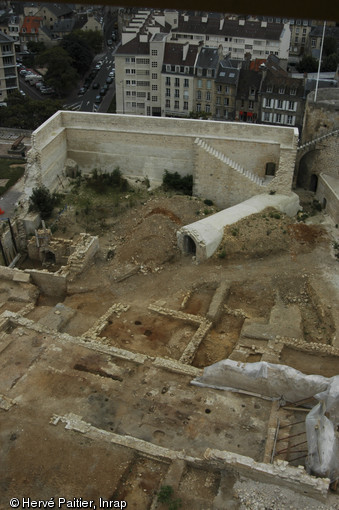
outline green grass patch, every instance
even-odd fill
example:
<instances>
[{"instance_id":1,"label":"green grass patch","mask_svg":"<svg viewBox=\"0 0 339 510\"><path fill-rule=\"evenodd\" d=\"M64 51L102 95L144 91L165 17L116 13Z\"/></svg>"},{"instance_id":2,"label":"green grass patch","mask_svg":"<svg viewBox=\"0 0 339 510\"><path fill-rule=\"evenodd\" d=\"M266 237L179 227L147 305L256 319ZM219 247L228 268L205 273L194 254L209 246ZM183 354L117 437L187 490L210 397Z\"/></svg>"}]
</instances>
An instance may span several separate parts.
<instances>
[{"instance_id":1,"label":"green grass patch","mask_svg":"<svg viewBox=\"0 0 339 510\"><path fill-rule=\"evenodd\" d=\"M3 158L0 158L0 179L9 179L5 186L0 186L0 195L2 195L20 179L23 175L25 170L25 166L15 166L18 165L24 165L23 160L19 160Z\"/></svg>"}]
</instances>

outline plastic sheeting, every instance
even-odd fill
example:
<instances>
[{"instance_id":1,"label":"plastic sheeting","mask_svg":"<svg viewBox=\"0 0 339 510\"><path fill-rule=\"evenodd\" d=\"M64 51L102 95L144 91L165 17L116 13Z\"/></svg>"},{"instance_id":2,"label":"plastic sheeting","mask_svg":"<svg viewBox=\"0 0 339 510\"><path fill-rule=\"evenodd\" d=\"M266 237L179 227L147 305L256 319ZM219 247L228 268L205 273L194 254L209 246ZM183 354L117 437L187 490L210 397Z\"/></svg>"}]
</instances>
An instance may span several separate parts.
<instances>
[{"instance_id":1,"label":"plastic sheeting","mask_svg":"<svg viewBox=\"0 0 339 510\"><path fill-rule=\"evenodd\" d=\"M226 359L205 368L202 376L195 379L192 383L197 385L214 387L220 389L225 389L236 391L241 390L256 393L262 396L274 399L282 399L289 402L294 402L311 397L320 392L327 390L330 379L317 375L306 375L299 371L288 366L264 362L248 363L238 362Z\"/></svg>"},{"instance_id":2,"label":"plastic sheeting","mask_svg":"<svg viewBox=\"0 0 339 510\"><path fill-rule=\"evenodd\" d=\"M326 390L314 396L320 402L308 414L306 418L306 431L308 447L308 455L306 463L306 467L309 472L316 475L329 478L331 482L339 479L339 450L338 439L335 434L339 424L339 375L330 379Z\"/></svg>"},{"instance_id":3,"label":"plastic sheeting","mask_svg":"<svg viewBox=\"0 0 339 510\"><path fill-rule=\"evenodd\" d=\"M251 363L244 363L231 360L223 360L204 369L203 375L192 381L194 385L234 391L245 391L257 394L265 398L278 399L289 402L299 402L312 396L320 402L306 416L306 429L308 448L308 457L306 463L306 468L308 472L317 476L330 478L331 482L339 479L339 447L336 432L339 426L339 376L328 378L317 375L307 375L288 366L263 362Z\"/></svg>"}]
</instances>

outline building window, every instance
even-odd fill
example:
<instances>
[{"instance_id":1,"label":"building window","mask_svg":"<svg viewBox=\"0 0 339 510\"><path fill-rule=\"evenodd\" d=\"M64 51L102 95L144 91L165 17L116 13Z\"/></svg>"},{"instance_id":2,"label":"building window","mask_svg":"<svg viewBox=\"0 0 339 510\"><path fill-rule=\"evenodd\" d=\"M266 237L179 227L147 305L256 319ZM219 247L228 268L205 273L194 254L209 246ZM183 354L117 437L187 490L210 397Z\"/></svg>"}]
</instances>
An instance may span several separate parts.
<instances>
[{"instance_id":1,"label":"building window","mask_svg":"<svg viewBox=\"0 0 339 510\"><path fill-rule=\"evenodd\" d=\"M185 100L183 108L184 110L188 110L188 102L186 101Z\"/></svg>"},{"instance_id":2,"label":"building window","mask_svg":"<svg viewBox=\"0 0 339 510\"><path fill-rule=\"evenodd\" d=\"M156 61L152 61L151 67L154 68L156 68L158 64Z\"/></svg>"},{"instance_id":3,"label":"building window","mask_svg":"<svg viewBox=\"0 0 339 510\"><path fill-rule=\"evenodd\" d=\"M316 39L311 39L311 47L314 48L316 47Z\"/></svg>"},{"instance_id":4,"label":"building window","mask_svg":"<svg viewBox=\"0 0 339 510\"><path fill-rule=\"evenodd\" d=\"M220 99L222 98L218 97L216 99L216 104L219 105L221 104L221 100Z\"/></svg>"},{"instance_id":5,"label":"building window","mask_svg":"<svg viewBox=\"0 0 339 510\"><path fill-rule=\"evenodd\" d=\"M157 85L155 84L153 85L152 86L152 90L155 91L157 90Z\"/></svg>"},{"instance_id":6,"label":"building window","mask_svg":"<svg viewBox=\"0 0 339 510\"><path fill-rule=\"evenodd\" d=\"M281 114L277 114L276 117L276 121L277 123L281 123L282 117L282 115Z\"/></svg>"},{"instance_id":7,"label":"building window","mask_svg":"<svg viewBox=\"0 0 339 510\"><path fill-rule=\"evenodd\" d=\"M170 88L166 88L166 97L170 97L171 93L170 95Z\"/></svg>"},{"instance_id":8,"label":"building window","mask_svg":"<svg viewBox=\"0 0 339 510\"><path fill-rule=\"evenodd\" d=\"M180 101L176 100L174 106L175 109L179 109L179 102Z\"/></svg>"},{"instance_id":9,"label":"building window","mask_svg":"<svg viewBox=\"0 0 339 510\"><path fill-rule=\"evenodd\" d=\"M156 102L158 99L158 97L156 96L152 96L152 102Z\"/></svg>"},{"instance_id":10,"label":"building window","mask_svg":"<svg viewBox=\"0 0 339 510\"><path fill-rule=\"evenodd\" d=\"M152 73L152 79L155 79L156 81L157 77L157 73Z\"/></svg>"},{"instance_id":11,"label":"building window","mask_svg":"<svg viewBox=\"0 0 339 510\"><path fill-rule=\"evenodd\" d=\"M202 80L200 79L199 78L197 86L198 88L202 88Z\"/></svg>"},{"instance_id":12,"label":"building window","mask_svg":"<svg viewBox=\"0 0 339 510\"><path fill-rule=\"evenodd\" d=\"M284 94L285 92L285 87L280 87L279 90L279 94Z\"/></svg>"},{"instance_id":13,"label":"building window","mask_svg":"<svg viewBox=\"0 0 339 510\"><path fill-rule=\"evenodd\" d=\"M211 89L211 80L207 80L206 85L207 89Z\"/></svg>"},{"instance_id":14,"label":"building window","mask_svg":"<svg viewBox=\"0 0 339 510\"><path fill-rule=\"evenodd\" d=\"M290 95L296 95L296 89L295 88L291 88L290 91Z\"/></svg>"},{"instance_id":15,"label":"building window","mask_svg":"<svg viewBox=\"0 0 339 510\"><path fill-rule=\"evenodd\" d=\"M290 110L294 110L295 108L295 102L293 101L289 101L288 105L288 109Z\"/></svg>"},{"instance_id":16,"label":"building window","mask_svg":"<svg viewBox=\"0 0 339 510\"><path fill-rule=\"evenodd\" d=\"M170 77L166 77L166 86L170 86L171 85L171 81Z\"/></svg>"},{"instance_id":17,"label":"building window","mask_svg":"<svg viewBox=\"0 0 339 510\"><path fill-rule=\"evenodd\" d=\"M151 51L151 55L153 56L157 56L158 53L156 49L152 49Z\"/></svg>"},{"instance_id":18,"label":"building window","mask_svg":"<svg viewBox=\"0 0 339 510\"><path fill-rule=\"evenodd\" d=\"M282 109L283 107L283 101L281 100L277 100L277 107L278 109Z\"/></svg>"},{"instance_id":19,"label":"building window","mask_svg":"<svg viewBox=\"0 0 339 510\"><path fill-rule=\"evenodd\" d=\"M217 86L217 91L218 93L222 93L222 86L220 85Z\"/></svg>"},{"instance_id":20,"label":"building window","mask_svg":"<svg viewBox=\"0 0 339 510\"><path fill-rule=\"evenodd\" d=\"M264 115L264 121L269 122L270 118L270 114L267 112L265 112Z\"/></svg>"},{"instance_id":21,"label":"building window","mask_svg":"<svg viewBox=\"0 0 339 510\"><path fill-rule=\"evenodd\" d=\"M254 106L254 101L250 100L249 101L249 109L252 110L253 110Z\"/></svg>"},{"instance_id":22,"label":"building window","mask_svg":"<svg viewBox=\"0 0 339 510\"><path fill-rule=\"evenodd\" d=\"M180 85L180 79L179 78L175 78L175 87L179 87Z\"/></svg>"},{"instance_id":23,"label":"building window","mask_svg":"<svg viewBox=\"0 0 339 510\"><path fill-rule=\"evenodd\" d=\"M131 57L131 63L135 63L135 57Z\"/></svg>"},{"instance_id":24,"label":"building window","mask_svg":"<svg viewBox=\"0 0 339 510\"><path fill-rule=\"evenodd\" d=\"M288 115L287 118L287 124L292 125L294 125L294 117L292 115Z\"/></svg>"},{"instance_id":25,"label":"building window","mask_svg":"<svg viewBox=\"0 0 339 510\"><path fill-rule=\"evenodd\" d=\"M197 104L196 109L197 112L201 112L201 104Z\"/></svg>"},{"instance_id":26,"label":"building window","mask_svg":"<svg viewBox=\"0 0 339 510\"><path fill-rule=\"evenodd\" d=\"M266 90L266 92L270 93L274 90L273 89L272 85L267 85Z\"/></svg>"},{"instance_id":27,"label":"building window","mask_svg":"<svg viewBox=\"0 0 339 510\"><path fill-rule=\"evenodd\" d=\"M184 79L184 87L187 88L189 87L189 80L188 79Z\"/></svg>"},{"instance_id":28,"label":"building window","mask_svg":"<svg viewBox=\"0 0 339 510\"><path fill-rule=\"evenodd\" d=\"M224 106L229 106L229 98L224 98Z\"/></svg>"},{"instance_id":29,"label":"building window","mask_svg":"<svg viewBox=\"0 0 339 510\"><path fill-rule=\"evenodd\" d=\"M201 100L201 92L199 89L197 92L197 99L200 100Z\"/></svg>"},{"instance_id":30,"label":"building window","mask_svg":"<svg viewBox=\"0 0 339 510\"><path fill-rule=\"evenodd\" d=\"M209 101L211 100L211 94L208 90L206 93L206 100Z\"/></svg>"},{"instance_id":31,"label":"building window","mask_svg":"<svg viewBox=\"0 0 339 510\"><path fill-rule=\"evenodd\" d=\"M210 105L208 104L207 103L205 109L206 113L210 113Z\"/></svg>"},{"instance_id":32,"label":"building window","mask_svg":"<svg viewBox=\"0 0 339 510\"><path fill-rule=\"evenodd\" d=\"M170 100L168 99L166 99L166 108L170 108Z\"/></svg>"},{"instance_id":33,"label":"building window","mask_svg":"<svg viewBox=\"0 0 339 510\"><path fill-rule=\"evenodd\" d=\"M189 96L189 92L188 91L184 91L183 96L184 100L188 100Z\"/></svg>"},{"instance_id":34,"label":"building window","mask_svg":"<svg viewBox=\"0 0 339 510\"><path fill-rule=\"evenodd\" d=\"M179 98L180 97L180 93L179 89L175 89L175 92L174 97Z\"/></svg>"},{"instance_id":35,"label":"building window","mask_svg":"<svg viewBox=\"0 0 339 510\"><path fill-rule=\"evenodd\" d=\"M271 108L271 99L267 98L265 98L265 107L267 108Z\"/></svg>"}]
</instances>

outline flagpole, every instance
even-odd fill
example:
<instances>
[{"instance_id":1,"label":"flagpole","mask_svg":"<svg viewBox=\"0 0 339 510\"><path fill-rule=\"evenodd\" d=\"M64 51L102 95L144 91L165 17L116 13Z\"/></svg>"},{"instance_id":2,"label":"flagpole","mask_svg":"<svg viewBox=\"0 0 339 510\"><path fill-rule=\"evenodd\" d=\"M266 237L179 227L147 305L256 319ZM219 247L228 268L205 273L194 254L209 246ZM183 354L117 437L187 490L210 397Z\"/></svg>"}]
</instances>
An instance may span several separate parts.
<instances>
[{"instance_id":1,"label":"flagpole","mask_svg":"<svg viewBox=\"0 0 339 510\"><path fill-rule=\"evenodd\" d=\"M316 84L314 100L315 103L317 99L318 85L320 75L320 71L321 65L322 55L324 39L325 31L326 21L324 21L322 38L320 52L319 60L318 65L318 70Z\"/></svg>"}]
</instances>

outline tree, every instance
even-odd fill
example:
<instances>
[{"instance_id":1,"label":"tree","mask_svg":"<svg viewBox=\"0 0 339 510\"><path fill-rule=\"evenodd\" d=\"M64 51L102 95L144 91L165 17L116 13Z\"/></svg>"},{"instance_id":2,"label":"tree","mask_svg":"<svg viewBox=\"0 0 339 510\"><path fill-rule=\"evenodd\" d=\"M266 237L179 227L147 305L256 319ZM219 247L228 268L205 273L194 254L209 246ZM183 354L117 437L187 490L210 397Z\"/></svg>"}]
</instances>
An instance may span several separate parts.
<instances>
[{"instance_id":1,"label":"tree","mask_svg":"<svg viewBox=\"0 0 339 510\"><path fill-rule=\"evenodd\" d=\"M41 186L41 187L33 189L32 194L29 199L30 203L29 209L36 211L40 213L42 219L47 219L51 216L54 207L56 203L56 194L51 194L49 190L45 186Z\"/></svg>"},{"instance_id":2,"label":"tree","mask_svg":"<svg viewBox=\"0 0 339 510\"><path fill-rule=\"evenodd\" d=\"M90 30L82 31L84 30L76 30L72 33L77 36L90 47L94 55L95 54L99 53L102 49L103 43L103 38L102 34L98 31Z\"/></svg>"},{"instance_id":3,"label":"tree","mask_svg":"<svg viewBox=\"0 0 339 510\"><path fill-rule=\"evenodd\" d=\"M333 37L330 37L328 36L324 38L323 50L323 54L324 56L328 56L334 54L336 54L338 50L337 40Z\"/></svg>"},{"instance_id":4,"label":"tree","mask_svg":"<svg viewBox=\"0 0 339 510\"><path fill-rule=\"evenodd\" d=\"M91 49L89 45L86 40L77 33L72 32L68 35L64 37L61 43L61 47L67 51L72 60L72 65L77 71L81 75L85 74L85 73L89 68L93 59L93 54Z\"/></svg>"},{"instance_id":5,"label":"tree","mask_svg":"<svg viewBox=\"0 0 339 510\"><path fill-rule=\"evenodd\" d=\"M59 97L65 97L71 90L73 88L79 77L76 71L72 66L72 59L64 48L57 46L46 50L37 57L37 64L47 66L47 71L43 81L49 86L53 87Z\"/></svg>"},{"instance_id":6,"label":"tree","mask_svg":"<svg viewBox=\"0 0 339 510\"><path fill-rule=\"evenodd\" d=\"M60 101L52 99L50 99L43 101L33 100L27 96L23 96L18 92L14 92L7 97L7 108L0 108L0 125L6 127L34 130L57 111L61 109L62 105Z\"/></svg>"},{"instance_id":7,"label":"tree","mask_svg":"<svg viewBox=\"0 0 339 510\"><path fill-rule=\"evenodd\" d=\"M325 57L322 62L321 67L321 71L326 72L336 71L337 67L339 63L339 54L335 53L325 56Z\"/></svg>"},{"instance_id":8,"label":"tree","mask_svg":"<svg viewBox=\"0 0 339 510\"><path fill-rule=\"evenodd\" d=\"M35 54L39 54L45 51L46 49L46 44L40 41L28 41L27 45L27 49L31 52Z\"/></svg>"},{"instance_id":9,"label":"tree","mask_svg":"<svg viewBox=\"0 0 339 510\"><path fill-rule=\"evenodd\" d=\"M296 67L298 72L300 73L309 72L309 73L316 72L318 68L318 61L313 57L308 55L304 55L303 57Z\"/></svg>"}]
</instances>

